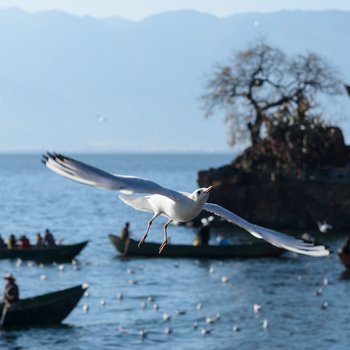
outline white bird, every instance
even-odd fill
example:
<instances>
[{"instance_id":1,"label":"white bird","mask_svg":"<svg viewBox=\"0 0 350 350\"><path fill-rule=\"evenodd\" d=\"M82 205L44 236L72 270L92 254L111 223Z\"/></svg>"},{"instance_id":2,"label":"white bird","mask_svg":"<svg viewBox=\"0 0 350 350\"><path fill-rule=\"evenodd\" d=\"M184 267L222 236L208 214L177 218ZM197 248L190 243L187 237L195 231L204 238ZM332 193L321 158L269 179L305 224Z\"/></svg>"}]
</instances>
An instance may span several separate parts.
<instances>
[{"instance_id":1,"label":"white bird","mask_svg":"<svg viewBox=\"0 0 350 350\"><path fill-rule=\"evenodd\" d=\"M171 317L171 315L166 312L164 312L163 315L163 319L165 322L170 321Z\"/></svg>"},{"instance_id":2,"label":"white bird","mask_svg":"<svg viewBox=\"0 0 350 350\"><path fill-rule=\"evenodd\" d=\"M185 315L186 314L186 310L176 310L176 315Z\"/></svg>"},{"instance_id":3,"label":"white bird","mask_svg":"<svg viewBox=\"0 0 350 350\"><path fill-rule=\"evenodd\" d=\"M164 333L168 335L172 333L172 329L170 327L166 327L164 330Z\"/></svg>"},{"instance_id":4,"label":"white bird","mask_svg":"<svg viewBox=\"0 0 350 350\"><path fill-rule=\"evenodd\" d=\"M333 226L329 224L325 221L321 222L319 221L317 222L318 226L320 232L325 233L329 230L332 230L333 228Z\"/></svg>"},{"instance_id":5,"label":"white bird","mask_svg":"<svg viewBox=\"0 0 350 350\"><path fill-rule=\"evenodd\" d=\"M265 319L264 318L263 323L262 325L263 329L267 329L268 327L268 321L269 320Z\"/></svg>"},{"instance_id":6,"label":"white bird","mask_svg":"<svg viewBox=\"0 0 350 350\"><path fill-rule=\"evenodd\" d=\"M240 327L234 324L232 328L232 331L235 332L239 332L241 330Z\"/></svg>"},{"instance_id":7,"label":"white bird","mask_svg":"<svg viewBox=\"0 0 350 350\"><path fill-rule=\"evenodd\" d=\"M261 305L260 304L256 304L256 302L253 306L253 309L254 313L259 313L261 309Z\"/></svg>"},{"instance_id":8,"label":"white bird","mask_svg":"<svg viewBox=\"0 0 350 350\"><path fill-rule=\"evenodd\" d=\"M323 288L320 288L316 291L315 295L318 296L322 295L323 291Z\"/></svg>"},{"instance_id":9,"label":"white bird","mask_svg":"<svg viewBox=\"0 0 350 350\"><path fill-rule=\"evenodd\" d=\"M207 316L205 317L205 321L207 324L211 324L215 322L216 320L216 318Z\"/></svg>"},{"instance_id":10,"label":"white bird","mask_svg":"<svg viewBox=\"0 0 350 350\"><path fill-rule=\"evenodd\" d=\"M201 331L202 336L203 335L210 334L212 330L207 328L202 328Z\"/></svg>"},{"instance_id":11,"label":"white bird","mask_svg":"<svg viewBox=\"0 0 350 350\"><path fill-rule=\"evenodd\" d=\"M321 307L323 309L327 309L329 305L328 302L324 302Z\"/></svg>"},{"instance_id":12,"label":"white bird","mask_svg":"<svg viewBox=\"0 0 350 350\"><path fill-rule=\"evenodd\" d=\"M228 277L223 275L221 278L221 282L224 284L228 282L229 280L229 278Z\"/></svg>"},{"instance_id":13,"label":"white bird","mask_svg":"<svg viewBox=\"0 0 350 350\"><path fill-rule=\"evenodd\" d=\"M172 221L181 222L186 222L192 220L203 210L207 211L222 217L226 220L241 227L257 238L263 239L275 246L298 253L313 256L324 256L329 255L329 251L322 245L315 245L279 232L253 224L245 220L239 216L216 204L206 203L213 186L206 188L200 188L191 193L179 192L163 187L156 183L146 179L138 177L126 175L111 174L104 171L63 155L47 153L43 155L42 162L51 170L62 176L81 183L103 189L113 190L128 194L118 195L122 201L136 209L153 213L153 217L149 220L146 231L139 243L139 247L144 242L147 236L154 219L161 215L167 218L164 228L164 240L160 247L159 254L168 242L167 228ZM131 196L132 193L149 194L145 196Z\"/></svg>"},{"instance_id":14,"label":"white bird","mask_svg":"<svg viewBox=\"0 0 350 350\"><path fill-rule=\"evenodd\" d=\"M142 338L145 338L147 336L147 332L143 329L142 328L139 332L139 336Z\"/></svg>"}]
</instances>

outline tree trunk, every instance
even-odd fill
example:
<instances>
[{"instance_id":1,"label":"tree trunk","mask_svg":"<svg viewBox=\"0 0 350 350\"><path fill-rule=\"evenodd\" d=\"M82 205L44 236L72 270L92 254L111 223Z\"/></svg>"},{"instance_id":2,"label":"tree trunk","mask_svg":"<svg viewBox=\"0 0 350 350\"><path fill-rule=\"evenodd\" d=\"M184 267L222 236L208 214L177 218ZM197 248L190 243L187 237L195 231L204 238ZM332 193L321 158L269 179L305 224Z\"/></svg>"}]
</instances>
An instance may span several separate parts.
<instances>
[{"instance_id":1,"label":"tree trunk","mask_svg":"<svg viewBox=\"0 0 350 350\"><path fill-rule=\"evenodd\" d=\"M254 124L250 122L247 125L248 128L250 133L251 141L251 142L253 146L259 144L261 140L260 135L261 123L260 119L257 119Z\"/></svg>"}]
</instances>

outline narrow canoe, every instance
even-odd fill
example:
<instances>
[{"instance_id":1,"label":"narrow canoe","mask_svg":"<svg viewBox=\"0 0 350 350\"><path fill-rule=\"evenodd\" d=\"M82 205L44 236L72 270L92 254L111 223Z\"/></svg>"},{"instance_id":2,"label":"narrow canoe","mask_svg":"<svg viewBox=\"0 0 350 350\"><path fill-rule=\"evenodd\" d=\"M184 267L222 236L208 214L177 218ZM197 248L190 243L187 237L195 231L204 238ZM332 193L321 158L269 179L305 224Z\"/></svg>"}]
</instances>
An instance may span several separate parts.
<instances>
[{"instance_id":1,"label":"narrow canoe","mask_svg":"<svg viewBox=\"0 0 350 350\"><path fill-rule=\"evenodd\" d=\"M21 300L11 305L4 313L2 328L15 327L38 326L44 326L50 324L57 324L67 317L77 304L83 295L88 286L85 284L70 288L34 297ZM0 303L0 315L3 315L4 303Z\"/></svg>"},{"instance_id":2,"label":"narrow canoe","mask_svg":"<svg viewBox=\"0 0 350 350\"><path fill-rule=\"evenodd\" d=\"M342 251L338 251L338 255L340 260L347 269L350 270L350 256L349 254Z\"/></svg>"},{"instance_id":3,"label":"narrow canoe","mask_svg":"<svg viewBox=\"0 0 350 350\"><path fill-rule=\"evenodd\" d=\"M348 235L343 242L341 246L338 250L338 255L340 260L345 267L349 270L350 270L350 238Z\"/></svg>"},{"instance_id":4,"label":"narrow canoe","mask_svg":"<svg viewBox=\"0 0 350 350\"><path fill-rule=\"evenodd\" d=\"M286 250L274 246L265 242L241 244L219 246L219 245L200 246L168 244L164 249L161 254L158 254L160 243L152 243L144 242L139 249L138 246L138 242L130 238L127 249L125 251L125 245L126 241L115 235L110 234L109 238L116 249L121 253L126 256L160 257L171 257L194 258L247 258L270 257L280 256Z\"/></svg>"},{"instance_id":5,"label":"narrow canoe","mask_svg":"<svg viewBox=\"0 0 350 350\"><path fill-rule=\"evenodd\" d=\"M41 262L56 262L71 261L74 257L80 253L83 248L87 245L89 241L85 241L83 242L74 244L66 245L58 245L52 248L46 247L39 248L37 247L32 247L24 249L6 249L0 249L0 259L14 259L31 260Z\"/></svg>"}]
</instances>

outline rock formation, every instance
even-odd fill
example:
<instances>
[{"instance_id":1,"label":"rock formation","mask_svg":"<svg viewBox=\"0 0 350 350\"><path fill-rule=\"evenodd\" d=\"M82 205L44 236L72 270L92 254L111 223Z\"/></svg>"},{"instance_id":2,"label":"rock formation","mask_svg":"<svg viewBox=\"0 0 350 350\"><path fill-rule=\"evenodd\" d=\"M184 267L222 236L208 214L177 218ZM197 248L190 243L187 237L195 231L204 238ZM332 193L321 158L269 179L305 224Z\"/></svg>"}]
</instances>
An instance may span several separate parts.
<instances>
[{"instance_id":1,"label":"rock formation","mask_svg":"<svg viewBox=\"0 0 350 350\"><path fill-rule=\"evenodd\" d=\"M210 200L223 206L248 220L260 225L278 229L317 229L317 221L325 220L333 225L333 229L350 229L350 147L346 145L340 128L311 123L306 125L285 125L271 126L267 136L259 144L249 147L230 164L219 168L200 171L198 175L198 184L203 188L214 184L215 188L211 193Z\"/></svg>"}]
</instances>

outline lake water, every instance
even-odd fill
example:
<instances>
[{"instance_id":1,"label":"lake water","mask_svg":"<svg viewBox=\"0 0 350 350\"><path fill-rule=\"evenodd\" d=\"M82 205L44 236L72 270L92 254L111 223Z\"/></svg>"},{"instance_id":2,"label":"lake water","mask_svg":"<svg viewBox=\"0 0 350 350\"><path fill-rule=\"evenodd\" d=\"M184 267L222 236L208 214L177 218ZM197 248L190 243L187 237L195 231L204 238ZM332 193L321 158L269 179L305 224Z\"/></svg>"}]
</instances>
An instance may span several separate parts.
<instances>
[{"instance_id":1,"label":"lake water","mask_svg":"<svg viewBox=\"0 0 350 350\"><path fill-rule=\"evenodd\" d=\"M64 179L46 169L40 162L40 155L0 155L0 231L6 238L10 233L25 234L33 240L36 232L43 232L48 226L65 244L90 239L89 245L78 257L77 269L71 264L41 266L25 262L20 265L13 261L0 261L0 273L11 272L15 275L23 298L76 285L85 282L89 284L88 293L60 327L55 327L0 331L0 349L155 349L267 349L348 349L350 329L350 282L335 253L325 258L312 258L288 253L279 258L243 260L213 260L121 258L107 238L108 233L118 234L125 221L130 221L133 238L140 238L150 217L148 213L136 211L120 202L115 193L84 186ZM79 159L112 172L143 176L175 189L191 192L196 187L197 171L226 164L232 159L226 154L176 155L77 155ZM172 243L191 243L195 235L194 229L170 225L169 232ZM162 242L163 237L162 226L165 220L159 217L151 228L148 241ZM318 239L328 243L336 252L345 234L318 234ZM257 313L253 311L253 304L261 304L261 310ZM171 316L169 321L162 320L165 312ZM206 323L206 317L216 320L212 323ZM82 309L86 304L89 308L88 313ZM202 329L208 330L208 334L202 335ZM140 336L141 329L146 333L145 337ZM228 280L222 283L222 277Z\"/></svg>"}]
</instances>

